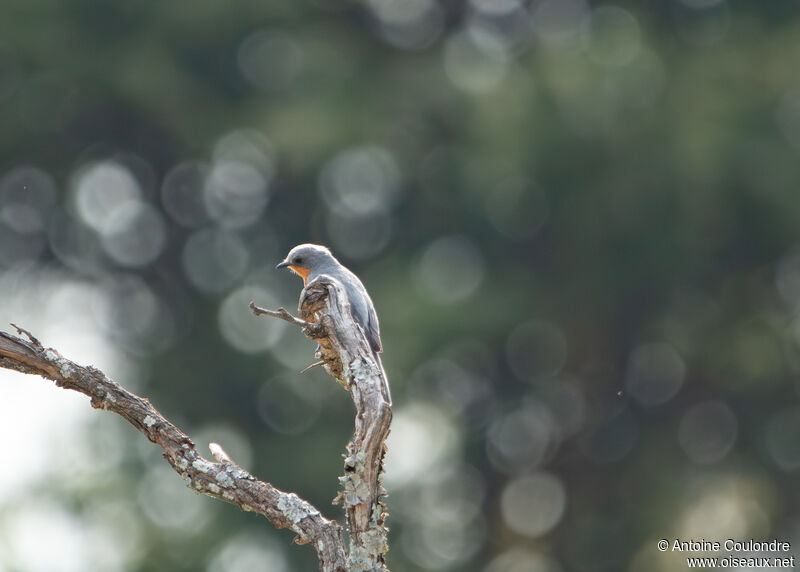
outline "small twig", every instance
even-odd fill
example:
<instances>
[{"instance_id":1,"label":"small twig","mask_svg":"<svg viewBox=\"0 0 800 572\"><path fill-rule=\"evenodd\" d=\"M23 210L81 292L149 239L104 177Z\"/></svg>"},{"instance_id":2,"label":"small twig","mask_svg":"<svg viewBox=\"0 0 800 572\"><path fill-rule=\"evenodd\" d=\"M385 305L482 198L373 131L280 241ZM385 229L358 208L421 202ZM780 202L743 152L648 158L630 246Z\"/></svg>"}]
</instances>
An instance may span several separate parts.
<instances>
[{"instance_id":1,"label":"small twig","mask_svg":"<svg viewBox=\"0 0 800 572\"><path fill-rule=\"evenodd\" d=\"M28 338L31 343L38 349L43 349L42 345L37 338L32 335L28 330L24 329L13 323L9 324L14 327L19 334L24 335Z\"/></svg>"},{"instance_id":2,"label":"small twig","mask_svg":"<svg viewBox=\"0 0 800 572\"><path fill-rule=\"evenodd\" d=\"M218 462L233 465L235 465L229 456L219 444L213 442L209 444L209 450L211 451L212 455Z\"/></svg>"},{"instance_id":3,"label":"small twig","mask_svg":"<svg viewBox=\"0 0 800 572\"><path fill-rule=\"evenodd\" d=\"M300 371L299 373L302 374L316 367L323 365L328 362L324 360L320 360L307 366L301 370Z\"/></svg>"},{"instance_id":4,"label":"small twig","mask_svg":"<svg viewBox=\"0 0 800 572\"><path fill-rule=\"evenodd\" d=\"M278 310L272 310L258 306L252 301L248 304L250 308L256 316L265 315L281 319L288 322L309 330L313 333L317 333L322 327L318 324L302 320L294 316L281 306Z\"/></svg>"}]
</instances>

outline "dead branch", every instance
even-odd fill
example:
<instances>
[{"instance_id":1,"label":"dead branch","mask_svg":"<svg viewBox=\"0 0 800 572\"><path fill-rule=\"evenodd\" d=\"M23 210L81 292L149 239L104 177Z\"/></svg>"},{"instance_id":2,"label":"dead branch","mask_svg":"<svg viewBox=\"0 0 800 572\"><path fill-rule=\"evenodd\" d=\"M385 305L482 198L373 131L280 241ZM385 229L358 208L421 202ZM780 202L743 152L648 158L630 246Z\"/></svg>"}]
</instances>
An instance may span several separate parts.
<instances>
[{"instance_id":1,"label":"dead branch","mask_svg":"<svg viewBox=\"0 0 800 572\"><path fill-rule=\"evenodd\" d=\"M297 534L295 541L299 544L312 543L324 572L342 572L348 569L341 527L337 522L328 520L313 506L293 493L286 493L258 479L231 461L218 444L211 447L217 462L209 461L198 454L195 443L175 425L168 420L146 399L129 392L95 368L81 366L63 357L55 349L46 349L28 332L17 327L18 332L27 336L27 340L0 331L0 367L41 376L54 381L57 386L77 391L90 397L92 407L111 411L120 415L151 441L159 445L164 451L163 456L176 472L187 481L189 487L200 493L231 502L245 511L251 511L263 515L277 528L288 528Z\"/></svg>"},{"instance_id":2,"label":"dead branch","mask_svg":"<svg viewBox=\"0 0 800 572\"><path fill-rule=\"evenodd\" d=\"M216 462L209 461L197 453L194 442L143 398L129 392L95 368L81 366L65 358L52 348L46 348L27 331L14 326L27 339L0 332L0 367L41 376L54 381L57 386L80 392L90 397L92 407L117 413L164 450L164 458L197 492L231 502L243 510L264 514L277 528L289 528L297 534L295 541L300 544L313 543L323 572L388 572L384 558L388 548L385 518L388 512L383 501L385 494L381 481L384 451L392 415L387 379L378 355L372 351L361 328L352 319L348 300L342 285L328 276L321 276L306 286L301 294L298 319L282 308L276 311L260 308L251 302L250 307L256 315L269 315L300 326L308 337L318 340L317 361L351 393L356 409L354 436L347 446L344 476L340 478L343 488L334 500L344 505L350 541L349 550L345 548L341 525L323 517L316 508L293 493L286 493L255 477L234 463L219 445L212 443L210 449Z\"/></svg>"},{"instance_id":3,"label":"dead branch","mask_svg":"<svg viewBox=\"0 0 800 572\"><path fill-rule=\"evenodd\" d=\"M301 293L298 311L301 321L313 327L303 326L306 335L318 341L317 357L323 362L326 370L350 392L356 408L355 429L352 441L347 446L344 476L339 478L344 488L333 501L344 503L350 540L348 555L348 571L388 571L383 558L388 549L387 528L384 522L388 512L383 500L385 493L381 483L383 456L392 416L387 379L378 355L372 351L364 333L351 317L348 299L342 285L331 277L323 275L308 284Z\"/></svg>"}]
</instances>

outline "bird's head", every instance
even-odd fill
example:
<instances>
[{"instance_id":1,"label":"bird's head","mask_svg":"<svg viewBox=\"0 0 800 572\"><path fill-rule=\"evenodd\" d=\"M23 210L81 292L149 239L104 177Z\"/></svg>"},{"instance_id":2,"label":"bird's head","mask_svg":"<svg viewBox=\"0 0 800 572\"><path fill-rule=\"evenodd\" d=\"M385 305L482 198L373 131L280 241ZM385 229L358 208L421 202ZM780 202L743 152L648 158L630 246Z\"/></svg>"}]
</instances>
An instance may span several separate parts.
<instances>
[{"instance_id":1,"label":"bird's head","mask_svg":"<svg viewBox=\"0 0 800 572\"><path fill-rule=\"evenodd\" d=\"M308 277L313 270L323 270L328 265L336 261L329 249L323 246L312 244L301 244L291 249L284 260L275 267L278 268L288 268L301 277L305 283Z\"/></svg>"}]
</instances>

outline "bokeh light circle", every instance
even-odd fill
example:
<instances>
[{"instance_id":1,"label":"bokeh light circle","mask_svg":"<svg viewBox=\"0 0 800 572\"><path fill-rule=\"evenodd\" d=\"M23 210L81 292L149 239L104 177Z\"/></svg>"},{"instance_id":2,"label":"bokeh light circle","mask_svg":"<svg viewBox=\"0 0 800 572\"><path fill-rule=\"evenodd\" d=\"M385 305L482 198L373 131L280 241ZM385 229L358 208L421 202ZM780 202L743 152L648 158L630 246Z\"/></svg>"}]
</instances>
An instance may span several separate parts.
<instances>
[{"instance_id":1,"label":"bokeh light circle","mask_svg":"<svg viewBox=\"0 0 800 572\"><path fill-rule=\"evenodd\" d=\"M242 277L247 268L249 260L249 252L241 237L232 232L212 228L197 231L191 235L184 246L182 258L184 270L191 283L201 291L209 293L219 293L228 289Z\"/></svg>"},{"instance_id":2,"label":"bokeh light circle","mask_svg":"<svg viewBox=\"0 0 800 572\"><path fill-rule=\"evenodd\" d=\"M327 207L340 216L368 216L378 213L385 213L392 207L397 198L399 182L399 169L393 157L384 149L377 147L361 147L344 151L335 156L324 168L320 177L320 193Z\"/></svg>"},{"instance_id":3,"label":"bokeh light circle","mask_svg":"<svg viewBox=\"0 0 800 572\"><path fill-rule=\"evenodd\" d=\"M204 529L211 521L212 506L197 495L186 495L185 485L180 479L176 479L172 470L169 466L163 463L153 465L139 482L139 489L138 500L144 514L160 531L170 533L178 536L189 537Z\"/></svg>"},{"instance_id":4,"label":"bokeh light circle","mask_svg":"<svg viewBox=\"0 0 800 572\"><path fill-rule=\"evenodd\" d=\"M463 236L448 236L434 240L425 250L419 262L416 273L417 283L422 293L431 301L438 304L453 304L461 302L473 295L482 283L485 273L485 266L482 254L471 240Z\"/></svg>"},{"instance_id":5,"label":"bokeh light circle","mask_svg":"<svg viewBox=\"0 0 800 572\"><path fill-rule=\"evenodd\" d=\"M290 572L289 563L280 546L274 539L264 534L256 533L247 530L243 530L232 535L226 539L206 568L206 572Z\"/></svg>"},{"instance_id":6,"label":"bokeh light circle","mask_svg":"<svg viewBox=\"0 0 800 572\"><path fill-rule=\"evenodd\" d=\"M383 251L389 243L392 231L392 218L386 213L377 213L361 216L353 216L341 215L334 211L326 217L326 225L334 250L349 259L360 260L371 258Z\"/></svg>"},{"instance_id":7,"label":"bokeh light circle","mask_svg":"<svg viewBox=\"0 0 800 572\"><path fill-rule=\"evenodd\" d=\"M584 0L543 0L536 3L531 14L532 25L535 36L543 43L550 46L561 46L573 43L581 27L589 15L589 6Z\"/></svg>"},{"instance_id":8,"label":"bokeh light circle","mask_svg":"<svg viewBox=\"0 0 800 572\"><path fill-rule=\"evenodd\" d=\"M245 38L240 45L237 56L237 64L242 75L251 85L265 91L278 91L290 87L302 68L304 57L303 51L293 37L280 29L267 29L258 31Z\"/></svg>"},{"instance_id":9,"label":"bokeh light circle","mask_svg":"<svg viewBox=\"0 0 800 572\"><path fill-rule=\"evenodd\" d=\"M456 425L440 407L424 402L413 402L395 410L392 425L393 429L388 438L386 463L387 469L384 479L388 486L405 487L420 479L426 479L430 470L452 456L459 442L459 433Z\"/></svg>"},{"instance_id":10,"label":"bokeh light circle","mask_svg":"<svg viewBox=\"0 0 800 572\"><path fill-rule=\"evenodd\" d=\"M504 489L501 496L501 509L504 521L514 532L530 538L535 538L550 532L560 521L566 508L567 500L567 492L560 479L554 475L544 472L539 472L513 479Z\"/></svg>"},{"instance_id":11,"label":"bokeh light circle","mask_svg":"<svg viewBox=\"0 0 800 572\"><path fill-rule=\"evenodd\" d=\"M223 161L214 164L206 180L204 194L206 209L213 220L226 228L240 228L249 226L258 221L268 202L268 179L263 172L250 164L240 161Z\"/></svg>"},{"instance_id":12,"label":"bokeh light circle","mask_svg":"<svg viewBox=\"0 0 800 572\"><path fill-rule=\"evenodd\" d=\"M129 202L120 206L113 211L104 225L102 232L102 244L104 249L114 261L123 266L130 267L142 267L154 262L162 252L166 245L166 226L162 214L152 206L146 203Z\"/></svg>"},{"instance_id":13,"label":"bokeh light circle","mask_svg":"<svg viewBox=\"0 0 800 572\"><path fill-rule=\"evenodd\" d=\"M640 48L641 34L638 22L635 16L623 8L611 5L595 8L584 29L583 39L586 52L592 59L605 66L616 67L628 64L634 60Z\"/></svg>"},{"instance_id":14,"label":"bokeh light circle","mask_svg":"<svg viewBox=\"0 0 800 572\"><path fill-rule=\"evenodd\" d=\"M686 372L686 367L682 358L675 348L669 344L664 342L640 344L633 351L629 359L626 377L626 385L628 393L641 404L651 406L662 404L673 398L682 387Z\"/></svg>"},{"instance_id":15,"label":"bokeh light circle","mask_svg":"<svg viewBox=\"0 0 800 572\"><path fill-rule=\"evenodd\" d=\"M265 350L276 344L284 332L286 323L280 320L268 320L255 316L249 308L249 304L252 300L258 305L266 307L277 307L276 299L268 290L254 286L245 286L233 291L224 299L220 305L218 316L219 327L225 341L232 347L244 353L257 353Z\"/></svg>"},{"instance_id":16,"label":"bokeh light circle","mask_svg":"<svg viewBox=\"0 0 800 572\"><path fill-rule=\"evenodd\" d=\"M95 230L102 233L109 221L116 211L131 203L139 203L142 199L142 191L136 179L128 169L115 161L108 160L90 164L78 170L72 181L72 189L75 207L82 221Z\"/></svg>"},{"instance_id":17,"label":"bokeh light circle","mask_svg":"<svg viewBox=\"0 0 800 572\"><path fill-rule=\"evenodd\" d=\"M239 162L252 166L262 173L267 180L271 179L274 174L276 159L274 145L261 131L249 128L242 128L230 131L221 136L214 145L212 156L214 163Z\"/></svg>"},{"instance_id":18,"label":"bokeh light circle","mask_svg":"<svg viewBox=\"0 0 800 572\"><path fill-rule=\"evenodd\" d=\"M471 26L452 35L446 42L444 52L444 70L449 80L457 87L469 93L479 94L488 92L498 87L506 76L510 61L507 47L502 37L487 28Z\"/></svg>"},{"instance_id":19,"label":"bokeh light circle","mask_svg":"<svg viewBox=\"0 0 800 572\"><path fill-rule=\"evenodd\" d=\"M488 454L493 466L504 473L513 474L536 468L554 449L557 443L556 423L552 415L545 407L535 403L527 403L522 407L497 417L490 425L487 434L487 446Z\"/></svg>"},{"instance_id":20,"label":"bokeh light circle","mask_svg":"<svg viewBox=\"0 0 800 572\"><path fill-rule=\"evenodd\" d=\"M483 572L563 572L563 568L553 559L545 555L526 548L518 547L514 547L504 552L493 558Z\"/></svg>"}]
</instances>

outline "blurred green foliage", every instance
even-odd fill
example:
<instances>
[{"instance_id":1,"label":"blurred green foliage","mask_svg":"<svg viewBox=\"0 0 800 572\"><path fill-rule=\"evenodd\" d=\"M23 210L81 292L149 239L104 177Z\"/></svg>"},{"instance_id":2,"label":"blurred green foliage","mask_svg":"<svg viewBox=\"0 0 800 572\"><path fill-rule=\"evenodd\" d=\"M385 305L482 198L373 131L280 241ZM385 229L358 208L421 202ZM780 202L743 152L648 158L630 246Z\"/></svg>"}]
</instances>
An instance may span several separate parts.
<instances>
[{"instance_id":1,"label":"blurred green foliage","mask_svg":"<svg viewBox=\"0 0 800 572\"><path fill-rule=\"evenodd\" d=\"M293 307L301 282L271 268L299 242L324 242L363 279L377 306L397 415L390 445L391 569L509 572L684 570L685 562L654 550L657 539L783 538L800 547L794 480L800 465L797 394L800 288L798 157L800 150L800 23L795 2L747 3L719 0L606 3L579 0L365 1L110 2L98 0L4 0L0 31L0 319L27 326L38 321L54 331L95 330L116 357L123 379L186 429L220 442L253 473L314 503L328 514L352 421L350 399L323 372L295 373L313 359L313 347L299 332L249 316L246 302ZM259 518L193 495L162 467L156 450L114 419L91 418L80 455L68 447L57 479L41 466L21 491L0 493L0 571L57 570L313 570L313 554ZM20 530L37 530L45 547L58 535L55 514L84 531L59 562L37 560ZM110 556L75 548L110 537ZM36 513L53 526L41 528L28 508L44 495L50 504ZM71 301L81 288L88 292L85 306ZM64 302L58 313L37 296Z\"/></svg>"}]
</instances>

